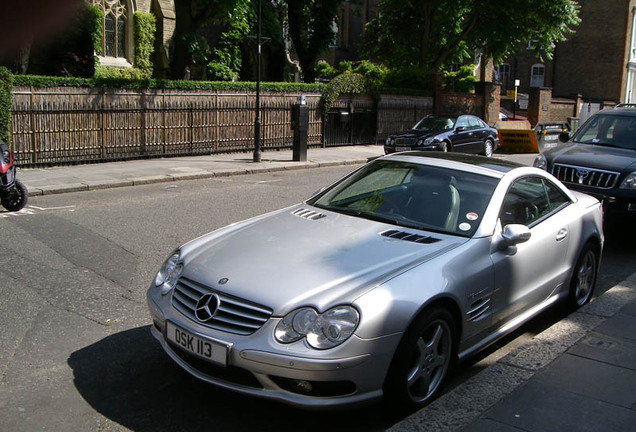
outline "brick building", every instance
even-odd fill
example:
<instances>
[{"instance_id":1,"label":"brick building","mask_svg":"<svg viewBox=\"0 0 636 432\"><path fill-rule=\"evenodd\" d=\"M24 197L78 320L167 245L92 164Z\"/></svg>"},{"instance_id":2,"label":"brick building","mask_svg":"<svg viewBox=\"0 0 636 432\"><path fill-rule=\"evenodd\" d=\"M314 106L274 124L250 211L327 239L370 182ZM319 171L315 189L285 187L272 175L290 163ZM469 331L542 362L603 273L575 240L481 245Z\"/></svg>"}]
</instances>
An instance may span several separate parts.
<instances>
[{"instance_id":1,"label":"brick building","mask_svg":"<svg viewBox=\"0 0 636 432\"><path fill-rule=\"evenodd\" d=\"M636 23L635 18L636 0L578 0L580 7L579 15L581 22L574 34L569 36L567 41L558 44L551 61L542 61L533 55L531 42L516 55L497 67L497 74L504 90L513 88L515 79L520 80L520 92L527 93L534 87L552 87L554 96L571 98L579 94L586 100L621 102L636 102L636 49L634 37Z\"/></svg>"}]
</instances>

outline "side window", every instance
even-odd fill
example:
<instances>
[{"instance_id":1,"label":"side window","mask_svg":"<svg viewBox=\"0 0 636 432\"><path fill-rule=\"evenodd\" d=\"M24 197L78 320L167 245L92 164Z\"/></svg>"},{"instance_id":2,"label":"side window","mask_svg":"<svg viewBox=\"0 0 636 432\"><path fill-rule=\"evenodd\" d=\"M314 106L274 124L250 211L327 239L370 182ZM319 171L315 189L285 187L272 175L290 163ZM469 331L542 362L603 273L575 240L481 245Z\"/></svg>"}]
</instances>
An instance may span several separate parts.
<instances>
[{"instance_id":1,"label":"side window","mask_svg":"<svg viewBox=\"0 0 636 432\"><path fill-rule=\"evenodd\" d=\"M462 116L458 118L456 126L457 128L461 128L460 127L468 129L469 128L469 124L468 119L466 116Z\"/></svg>"},{"instance_id":2,"label":"side window","mask_svg":"<svg viewBox=\"0 0 636 432\"><path fill-rule=\"evenodd\" d=\"M477 129L481 127L482 127L480 122L478 118L474 117L468 117L469 123L471 129Z\"/></svg>"},{"instance_id":3,"label":"side window","mask_svg":"<svg viewBox=\"0 0 636 432\"><path fill-rule=\"evenodd\" d=\"M545 185L548 197L548 207L544 213L547 214L552 212L560 208L565 205L570 203L570 199L559 189L549 181L545 181Z\"/></svg>"},{"instance_id":4,"label":"side window","mask_svg":"<svg viewBox=\"0 0 636 432\"><path fill-rule=\"evenodd\" d=\"M526 177L516 181L508 191L504 200L500 214L500 218L502 226L510 224L519 224L530 226L557 209L569 202L568 198L555 186L539 177Z\"/></svg>"}]
</instances>

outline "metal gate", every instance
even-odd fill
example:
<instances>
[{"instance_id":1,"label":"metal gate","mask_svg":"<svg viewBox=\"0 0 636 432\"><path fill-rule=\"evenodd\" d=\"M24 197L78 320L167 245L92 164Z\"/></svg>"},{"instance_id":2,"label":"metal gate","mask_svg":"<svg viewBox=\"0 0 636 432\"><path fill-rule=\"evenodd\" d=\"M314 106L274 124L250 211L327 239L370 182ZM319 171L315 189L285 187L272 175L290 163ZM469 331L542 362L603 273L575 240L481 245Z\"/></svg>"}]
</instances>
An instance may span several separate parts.
<instances>
[{"instance_id":1,"label":"metal gate","mask_svg":"<svg viewBox=\"0 0 636 432\"><path fill-rule=\"evenodd\" d=\"M333 108L329 110L324 119L323 137L325 146L361 145L362 144L375 144L377 124L377 112L374 108L349 106L345 108Z\"/></svg>"}]
</instances>

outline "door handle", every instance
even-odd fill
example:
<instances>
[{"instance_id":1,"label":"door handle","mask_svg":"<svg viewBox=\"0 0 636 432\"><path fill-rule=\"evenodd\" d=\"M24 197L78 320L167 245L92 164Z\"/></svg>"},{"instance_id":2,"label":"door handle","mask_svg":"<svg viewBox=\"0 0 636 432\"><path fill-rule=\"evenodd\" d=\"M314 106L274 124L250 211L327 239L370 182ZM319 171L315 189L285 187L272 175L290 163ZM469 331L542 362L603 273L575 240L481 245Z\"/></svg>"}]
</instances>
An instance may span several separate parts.
<instances>
[{"instance_id":1,"label":"door handle","mask_svg":"<svg viewBox=\"0 0 636 432\"><path fill-rule=\"evenodd\" d=\"M559 231L556 236L556 240L559 241L560 241L566 238L568 234L567 229L564 228L564 229L559 230Z\"/></svg>"}]
</instances>

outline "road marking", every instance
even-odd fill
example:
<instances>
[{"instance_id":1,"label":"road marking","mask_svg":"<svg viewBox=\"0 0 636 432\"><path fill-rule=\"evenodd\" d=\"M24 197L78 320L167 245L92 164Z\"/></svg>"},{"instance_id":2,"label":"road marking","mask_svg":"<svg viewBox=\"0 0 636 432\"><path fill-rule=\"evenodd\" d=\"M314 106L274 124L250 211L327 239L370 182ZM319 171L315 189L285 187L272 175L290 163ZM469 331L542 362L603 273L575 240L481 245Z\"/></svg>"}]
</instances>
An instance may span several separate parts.
<instances>
[{"instance_id":1,"label":"road marking","mask_svg":"<svg viewBox=\"0 0 636 432\"><path fill-rule=\"evenodd\" d=\"M37 213L41 213L50 211L67 210L72 213L75 209L74 205L69 206L47 207L42 207L31 205L29 205L19 211L15 212L4 212L0 213L0 218L18 217L21 216L33 215Z\"/></svg>"}]
</instances>

